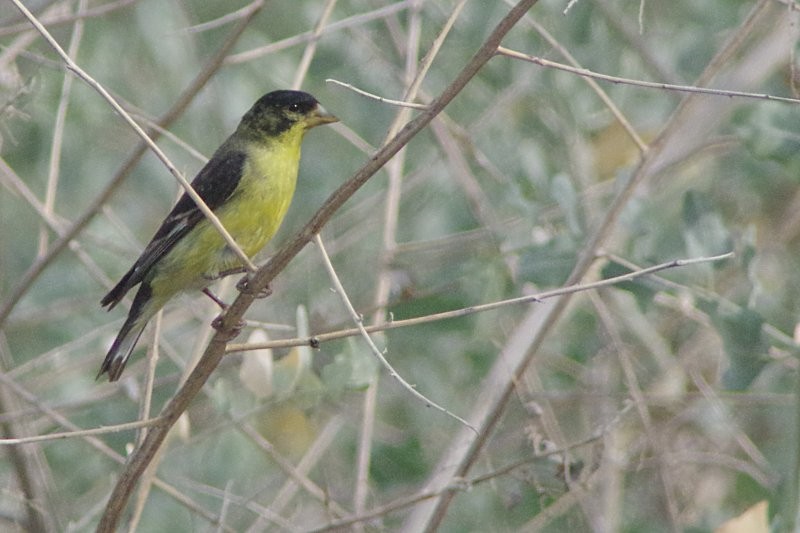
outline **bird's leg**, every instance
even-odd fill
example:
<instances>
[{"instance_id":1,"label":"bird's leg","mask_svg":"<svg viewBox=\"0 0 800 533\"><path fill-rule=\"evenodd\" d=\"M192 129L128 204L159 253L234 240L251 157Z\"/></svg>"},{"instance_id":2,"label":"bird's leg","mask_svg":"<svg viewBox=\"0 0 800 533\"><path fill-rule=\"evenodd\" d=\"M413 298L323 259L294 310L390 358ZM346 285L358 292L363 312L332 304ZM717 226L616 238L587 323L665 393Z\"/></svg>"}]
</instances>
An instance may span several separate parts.
<instances>
[{"instance_id":1,"label":"bird's leg","mask_svg":"<svg viewBox=\"0 0 800 533\"><path fill-rule=\"evenodd\" d=\"M241 266L225 270L220 271L213 275L204 274L203 278L209 281L215 281L233 274L239 274L247 271L245 267ZM203 288L202 292L215 302L224 311L230 306L218 297L208 288Z\"/></svg>"},{"instance_id":2,"label":"bird's leg","mask_svg":"<svg viewBox=\"0 0 800 533\"><path fill-rule=\"evenodd\" d=\"M225 270L219 272L212 276L204 273L203 278L210 281L215 281L221 279L230 275L243 273L248 271L244 266L240 266Z\"/></svg>"},{"instance_id":3,"label":"bird's leg","mask_svg":"<svg viewBox=\"0 0 800 533\"><path fill-rule=\"evenodd\" d=\"M243 273L247 272L247 268L243 266L241 266L219 272L218 277L221 278L226 277L230 275Z\"/></svg>"},{"instance_id":4,"label":"bird's leg","mask_svg":"<svg viewBox=\"0 0 800 533\"><path fill-rule=\"evenodd\" d=\"M253 291L250 287L250 281L247 275L241 278L237 283L236 287L240 292L248 294L252 294L256 298L265 298L272 294L272 290L269 285L258 291Z\"/></svg>"},{"instance_id":5,"label":"bird's leg","mask_svg":"<svg viewBox=\"0 0 800 533\"><path fill-rule=\"evenodd\" d=\"M238 336L246 324L245 320L240 320L238 323L231 327L231 330L228 332L223 340L226 342ZM218 315L211 323L212 328L218 331L223 331L223 315Z\"/></svg>"},{"instance_id":6,"label":"bird's leg","mask_svg":"<svg viewBox=\"0 0 800 533\"><path fill-rule=\"evenodd\" d=\"M224 312L230 305L226 303L217 296L208 288L205 288L201 291L206 295L219 306Z\"/></svg>"}]
</instances>

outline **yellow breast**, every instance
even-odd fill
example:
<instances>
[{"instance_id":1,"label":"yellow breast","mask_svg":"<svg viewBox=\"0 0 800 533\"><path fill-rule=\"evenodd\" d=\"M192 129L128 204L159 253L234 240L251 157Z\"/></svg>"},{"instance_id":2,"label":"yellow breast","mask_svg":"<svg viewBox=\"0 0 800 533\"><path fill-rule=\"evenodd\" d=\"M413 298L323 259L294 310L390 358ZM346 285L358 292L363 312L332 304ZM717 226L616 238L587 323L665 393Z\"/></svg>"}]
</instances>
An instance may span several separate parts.
<instances>
[{"instance_id":1,"label":"yellow breast","mask_svg":"<svg viewBox=\"0 0 800 533\"><path fill-rule=\"evenodd\" d=\"M215 213L223 225L240 246L248 257L254 256L267 244L277 231L288 209L294 193L299 165L302 130L295 133L290 130L279 139L265 145L254 143L246 147L248 157L242 171L242 175L235 191ZM241 266L239 259L227 246L220 233L204 218L158 264L156 273L151 282L155 293L166 296L185 290L204 287L220 272Z\"/></svg>"}]
</instances>

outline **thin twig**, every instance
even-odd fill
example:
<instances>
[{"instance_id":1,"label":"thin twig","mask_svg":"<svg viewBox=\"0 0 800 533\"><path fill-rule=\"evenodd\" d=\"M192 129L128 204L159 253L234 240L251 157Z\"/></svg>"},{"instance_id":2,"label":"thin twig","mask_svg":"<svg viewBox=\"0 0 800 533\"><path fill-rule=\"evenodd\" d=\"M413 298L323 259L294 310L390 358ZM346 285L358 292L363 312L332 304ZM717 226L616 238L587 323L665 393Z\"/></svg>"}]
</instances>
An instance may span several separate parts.
<instances>
[{"instance_id":1,"label":"thin twig","mask_svg":"<svg viewBox=\"0 0 800 533\"><path fill-rule=\"evenodd\" d=\"M236 426L240 431L247 436L274 461L277 466L283 471L308 494L318 501L323 503L334 513L341 516L347 514L347 510L335 501L331 499L329 494L326 493L325 489L317 484L277 450L273 444L266 439L251 425L247 423L243 423Z\"/></svg>"},{"instance_id":2,"label":"thin twig","mask_svg":"<svg viewBox=\"0 0 800 533\"><path fill-rule=\"evenodd\" d=\"M397 379L401 386L428 406L432 407L459 421L466 426L472 428L468 422L424 396L405 380L393 367L388 361L383 353L375 344L363 324L363 317L356 311L338 277L327 253L321 238L317 234L313 240L320 250L324 266L325 266L335 290L339 295L362 337L366 342L372 352L389 372L391 377Z\"/></svg>"},{"instance_id":3,"label":"thin twig","mask_svg":"<svg viewBox=\"0 0 800 533\"><path fill-rule=\"evenodd\" d=\"M300 232L277 252L267 264L262 267L251 277L250 285L255 292L264 288L305 246L321 229L347 200L357 191L404 146L414 137L462 91L467 84L494 55L503 38L517 22L538 0L521 0L497 25L486 40L455 78L431 104L428 109L405 126L396 136L369 159L359 171L333 193ZM181 388L162 410L163 424L153 427L142 445L134 451L109 498L107 505L98 527L99 533L111 533L115 530L130 497L133 488L163 442L169 429L186 409L224 356L226 343L233 335L244 313L254 301L254 294L249 291L239 295L221 318L220 327L210 342L200 361Z\"/></svg>"},{"instance_id":4,"label":"thin twig","mask_svg":"<svg viewBox=\"0 0 800 533\"><path fill-rule=\"evenodd\" d=\"M185 28L182 31L187 34L195 34L215 29L244 18L248 18L250 14L250 5L243 6L245 7L229 12L224 15L212 20Z\"/></svg>"},{"instance_id":5,"label":"thin twig","mask_svg":"<svg viewBox=\"0 0 800 533\"><path fill-rule=\"evenodd\" d=\"M301 59L296 70L294 79L292 84L292 88L296 89L300 88L309 68L316 51L319 40L327 25L327 23L336 5L337 0L327 0L326 3L314 28L310 39L304 51Z\"/></svg>"},{"instance_id":6,"label":"thin twig","mask_svg":"<svg viewBox=\"0 0 800 533\"><path fill-rule=\"evenodd\" d=\"M14 486L21 503L24 502L23 508L26 518L19 517L20 526L31 531L51 532L63 529L65 520L55 505L57 499L51 490L55 485L51 470L47 465L42 447L37 445L30 446L10 446L4 450L5 462L9 471L13 473L16 479L10 486ZM31 422L22 417L15 417L4 420L0 425L0 434L9 439L17 438L18 435L36 432ZM0 408L3 412L20 410L23 402L20 398L4 387L0 387ZM13 363L5 335L0 331L0 372L4 373Z\"/></svg>"},{"instance_id":7,"label":"thin twig","mask_svg":"<svg viewBox=\"0 0 800 533\"><path fill-rule=\"evenodd\" d=\"M34 406L36 410L61 426L70 429L72 434L87 432L90 434L83 434L79 437L104 455L120 465L125 465L126 459L95 437L95 435L117 430L120 426L111 426L104 428L82 429L65 417L50 407L44 404L33 394L21 386L5 373L0 372L0 382L7 389L11 391L24 401ZM201 505L160 479L156 479L155 484L160 489L193 512L214 524L218 523L217 517L205 509ZM148 423L155 428L156 420L150 421L137 421L129 424L139 424ZM31 437L31 438L50 437L50 435Z\"/></svg>"},{"instance_id":8,"label":"thin twig","mask_svg":"<svg viewBox=\"0 0 800 533\"><path fill-rule=\"evenodd\" d=\"M630 393L632 399L631 404L635 406L644 429L645 437L652 449L663 453L663 441L659 439L659 434L655 431L651 415L635 370L635 366L628 348L623 341L610 317L609 306L615 300L607 293L601 292L593 299L601 322L605 325L606 334L610 337L623 375L626 388ZM658 463L657 475L663 487L664 501L670 523L677 528L679 510L676 499L676 481L673 474L664 461L660 459ZM661 453L657 453L659 458L661 458Z\"/></svg>"},{"instance_id":9,"label":"thin twig","mask_svg":"<svg viewBox=\"0 0 800 533\"><path fill-rule=\"evenodd\" d=\"M389 186L385 196L384 219L378 281L374 297L375 310L373 314L373 324L378 325L386 322L386 313L385 308L391 289L391 265L396 255L397 239L406 150L402 149L388 164ZM400 51L406 57L404 79L408 81L408 85L403 94L403 101L411 101L416 99L423 81L460 13L466 0L462 0L456 5L419 65L417 60L420 46L422 19L421 13L422 1L415 2L411 9L405 46ZM356 466L357 466L354 495L355 513L365 510L369 487L369 475L371 460L379 381L377 374L370 384L364 396L364 405ZM399 130L402 124L408 120L411 111L404 107L396 115L388 130L385 143ZM355 531L361 531L360 527Z\"/></svg>"},{"instance_id":10,"label":"thin twig","mask_svg":"<svg viewBox=\"0 0 800 533\"><path fill-rule=\"evenodd\" d=\"M637 146L641 153L645 153L648 148L647 144L643 141L638 133L624 114L607 93L592 78L585 78L587 85L593 90L608 109L617 121L625 130ZM568 49L564 46L540 23L532 17L526 16L523 20L532 26L544 39L559 54L574 67L579 67L579 62ZM505 3L510 4L513 0L505 0Z\"/></svg>"},{"instance_id":11,"label":"thin twig","mask_svg":"<svg viewBox=\"0 0 800 533\"><path fill-rule=\"evenodd\" d=\"M715 256L673 260L668 262L598 281L571 285L548 291L482 304L401 320L393 320L385 324L365 326L366 333L372 333L420 325L443 320L458 318L474 314L493 310L508 306L540 302L557 297L615 285L669 269L703 263L723 261L734 257L732 252ZM306 345L315 345L330 341L360 335L360 329L351 328L314 335L310 338L297 338L282 340L273 340L262 343L228 344L227 352L238 352L263 349L285 348Z\"/></svg>"},{"instance_id":12,"label":"thin twig","mask_svg":"<svg viewBox=\"0 0 800 533\"><path fill-rule=\"evenodd\" d=\"M562 9L562 14L566 16L572 8L578 1L579 0L569 0L567 4L563 10Z\"/></svg>"},{"instance_id":13,"label":"thin twig","mask_svg":"<svg viewBox=\"0 0 800 533\"><path fill-rule=\"evenodd\" d=\"M351 90L359 94L386 104L401 107L405 107L413 109L423 110L427 109L428 105L385 98L358 88L351 84L330 78L326 78L325 82L335 84Z\"/></svg>"},{"instance_id":14,"label":"thin twig","mask_svg":"<svg viewBox=\"0 0 800 533\"><path fill-rule=\"evenodd\" d=\"M159 345L161 337L163 310L159 310L153 319L152 336L146 359L147 365L143 387L143 391L141 395L139 417L144 420L150 418L152 407L152 399L155 373L159 357ZM163 454L161 454L150 466L139 485L129 525L129 531L136 531L144 510L147 499L153 484L157 467ZM140 430L135 441L139 445L147 435L147 426Z\"/></svg>"},{"instance_id":15,"label":"thin twig","mask_svg":"<svg viewBox=\"0 0 800 533\"><path fill-rule=\"evenodd\" d=\"M315 37L315 32L311 30L267 45L236 54L232 54L225 60L225 64L236 64L251 61L287 48L307 42L325 34L361 25L374 20L387 17L406 9L417 0L405 0L365 13L352 16L325 26L321 33Z\"/></svg>"},{"instance_id":16,"label":"thin twig","mask_svg":"<svg viewBox=\"0 0 800 533\"><path fill-rule=\"evenodd\" d=\"M565 311L572 298L566 294L545 310L532 310L522 317L510 335L497 360L487 376L474 404L474 413L470 419L479 421L482 435L478 438L463 430L453 438L428 482L435 487L449 485L451 479L464 477L478 459L493 429L507 408L521 378L529 368L545 340ZM585 276L594 262L598 250L610 236L623 210L640 184L656 170L666 146L691 116L690 110L691 100L697 95L688 95L672 114L658 136L643 155L640 162L609 205L603 217L590 234L568 278L567 284L577 283ZM769 0L761 0L751 11L739 30L725 44L712 59L698 80L697 85L706 85L717 75L755 26L754 22ZM454 494L446 492L440 497L416 508L403 527L407 531L434 531L445 517Z\"/></svg>"},{"instance_id":17,"label":"thin twig","mask_svg":"<svg viewBox=\"0 0 800 533\"><path fill-rule=\"evenodd\" d=\"M119 0L83 10L79 10L75 13L46 16L42 17L42 23L50 27L66 24L79 20L101 17L107 14L125 7L136 2L138 0ZM30 30L30 24L27 22L20 22L20 23L4 27L0 27L0 37L19 33Z\"/></svg>"},{"instance_id":18,"label":"thin twig","mask_svg":"<svg viewBox=\"0 0 800 533\"><path fill-rule=\"evenodd\" d=\"M615 426L625 413L630 409L630 404L622 409L612 421L603 425L586 438L571 443L565 446L544 451L538 451L531 456L498 468L470 479L459 480L443 490L468 491L478 485L508 474L521 467L526 466L550 457L555 457L596 442L608 431ZM328 531L339 530L347 526L379 518L399 510L410 507L420 502L440 495L442 491L426 491L407 496L373 509L353 516L349 516L309 529L306 533L320 533Z\"/></svg>"},{"instance_id":19,"label":"thin twig","mask_svg":"<svg viewBox=\"0 0 800 533\"><path fill-rule=\"evenodd\" d=\"M149 419L109 426L103 426L96 428L78 430L26 437L7 439L0 439L0 446L5 445L14 445L70 438L80 438L92 435L98 435L148 427L152 426L158 422L158 418Z\"/></svg>"},{"instance_id":20,"label":"thin twig","mask_svg":"<svg viewBox=\"0 0 800 533\"><path fill-rule=\"evenodd\" d=\"M71 94L72 83L74 78L68 75L63 78L60 96L53 128L53 140L51 144L51 151L49 160L47 184L43 206L45 213L51 216L54 214L55 200L59 182L61 157L67 111ZM83 19L78 19L75 23L70 41L68 53L69 57L76 58L82 37L84 25ZM46 253L48 241L48 234L44 225L40 229L38 257ZM78 11L85 10L87 2L82 0L78 7Z\"/></svg>"},{"instance_id":21,"label":"thin twig","mask_svg":"<svg viewBox=\"0 0 800 533\"><path fill-rule=\"evenodd\" d=\"M343 414L337 414L330 419L319 433L313 444L308 449L297 465L296 470L298 475L307 477L314 466L318 464L325 457L330 446L345 424ZM290 476L277 492L270 505L269 510L275 513L280 513L302 486ZM257 531L258 520L247 531Z\"/></svg>"},{"instance_id":22,"label":"thin twig","mask_svg":"<svg viewBox=\"0 0 800 533\"><path fill-rule=\"evenodd\" d=\"M646 88L729 97L735 97L764 100L792 104L800 104L800 99L788 97L784 97L763 93L710 88L698 86L679 85L626 78L598 73L587 69L579 68L551 61L535 56L526 54L499 46L498 53L515 59L527 61L544 67L553 68L579 75L583 77L602 80L617 84L623 84Z\"/></svg>"}]
</instances>

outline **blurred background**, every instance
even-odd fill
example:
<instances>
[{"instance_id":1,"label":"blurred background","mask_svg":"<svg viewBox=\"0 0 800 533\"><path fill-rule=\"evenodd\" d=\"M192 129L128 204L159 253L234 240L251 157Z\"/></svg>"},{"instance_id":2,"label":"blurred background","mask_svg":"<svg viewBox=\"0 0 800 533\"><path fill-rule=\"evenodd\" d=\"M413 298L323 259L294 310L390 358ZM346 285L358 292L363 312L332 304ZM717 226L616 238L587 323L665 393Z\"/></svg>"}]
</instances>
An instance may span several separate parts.
<instances>
[{"instance_id":1,"label":"blurred background","mask_svg":"<svg viewBox=\"0 0 800 533\"><path fill-rule=\"evenodd\" d=\"M757 504L762 527L792 528L797 514L797 317L800 313L800 158L800 109L796 103L692 93L597 81L607 100L586 78L501 55L494 57L441 114L337 213L321 234L347 294L366 323L396 322L562 287L583 254L594 258L582 280L590 281L677 259L736 252L732 258L681 267L623 284L578 294L548 323L554 301L511 305L447 320L426 320L373 336L399 374L428 399L475 424L483 443L463 474L439 522L431 521L422 502L437 499L436 478L463 459L456 445L469 428L420 401L388 374L358 336L297 348L239 352L227 356L175 429L157 461L156 480L131 501L129 516L141 531L310 531L360 517L343 527L366 531L416 530L421 523L442 531L709 531ZM140 140L99 94L74 75L12 3L0 5L0 423L5 437L23 437L117 425L157 415L209 339L216 306L198 292L175 299L148 329L119 384L93 380L126 312L127 303L107 314L98 301L135 260L179 194L177 182L152 153L136 154ZM238 1L27 1L27 5L66 51L147 130L182 173L191 179L259 95L292 86L313 93L342 123L310 132L305 142L297 193L280 233L258 259L265 261L384 143L398 114L418 115L325 81L332 78L386 98L402 100L438 35L445 35L413 101L427 104L449 84L510 8L506 1L272 0L260 6ZM793 1L625 2L602 0L567 2L541 0L502 42L508 49L622 78L796 98L797 5ZM0 448L0 516L4 530L82 531L93 527L138 435L131 430ZM314 245L309 244L272 283L273 295L252 305L238 343L305 337L354 327ZM145 384L148 350L159 354L152 391ZM651 146L639 173L642 152L614 113ZM237 296L233 278L214 287L229 302ZM88 220L65 248L58 240L83 219ZM594 245L597 230L605 219L610 230ZM533 364L513 375L528 354Z\"/></svg>"}]
</instances>

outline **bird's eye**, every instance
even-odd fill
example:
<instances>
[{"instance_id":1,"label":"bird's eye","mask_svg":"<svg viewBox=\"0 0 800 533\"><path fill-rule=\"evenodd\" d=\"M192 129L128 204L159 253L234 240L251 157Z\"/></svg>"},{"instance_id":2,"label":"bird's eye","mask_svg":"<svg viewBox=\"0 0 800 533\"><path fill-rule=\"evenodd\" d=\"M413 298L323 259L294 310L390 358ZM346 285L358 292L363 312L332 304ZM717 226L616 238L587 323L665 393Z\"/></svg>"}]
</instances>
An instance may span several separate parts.
<instances>
[{"instance_id":1,"label":"bird's eye","mask_svg":"<svg viewBox=\"0 0 800 533\"><path fill-rule=\"evenodd\" d=\"M297 103L293 103L288 106L289 111L296 112L300 110L300 105Z\"/></svg>"}]
</instances>

